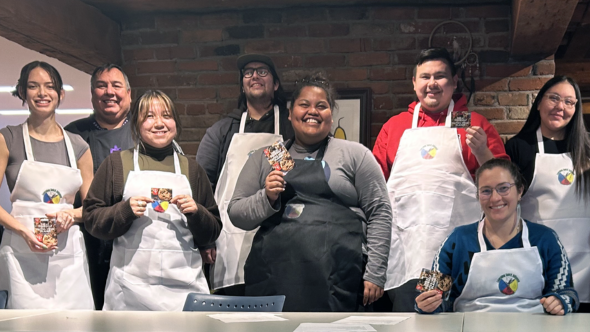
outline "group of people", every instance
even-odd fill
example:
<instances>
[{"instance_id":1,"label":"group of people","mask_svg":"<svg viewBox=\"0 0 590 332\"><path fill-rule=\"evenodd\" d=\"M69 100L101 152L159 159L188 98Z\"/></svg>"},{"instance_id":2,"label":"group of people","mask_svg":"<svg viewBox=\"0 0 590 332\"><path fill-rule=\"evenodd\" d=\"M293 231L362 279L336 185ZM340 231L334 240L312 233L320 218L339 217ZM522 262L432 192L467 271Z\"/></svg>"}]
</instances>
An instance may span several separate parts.
<instances>
[{"instance_id":1,"label":"group of people","mask_svg":"<svg viewBox=\"0 0 590 332\"><path fill-rule=\"evenodd\" d=\"M173 101L159 90L147 91L131 105L129 81L119 66L109 65L98 67L91 78L94 115L62 128L55 120L55 110L64 96L60 75L48 63L34 62L24 67L15 92L32 113L23 125L0 129L0 171L7 175L14 210L9 214L0 208L0 223L6 228L0 248L0 289L9 290L8 308L48 308L126 310L181 310L188 292L249 296L286 295L284 311L367 311L387 293L395 311L525 311L562 315L576 311L590 312L590 194L590 139L584 125L579 87L569 77L554 77L539 91L522 131L504 144L496 130L482 115L468 111L466 97L455 93L459 79L452 59L447 50L435 48L419 52L412 80L418 101L383 125L372 151L358 143L334 138L330 133L337 108L335 90L321 71L299 78L288 102L274 64L268 56L252 53L238 58L241 89L237 109L209 128L200 143L195 161L185 157L175 141L182 129ZM416 292L419 275L424 267L451 276L453 282L448 297L435 290ZM45 216L56 220L58 246L47 246L34 237L32 219ZM292 170L276 170L264 151L279 140L294 162ZM452 126L453 112L469 113L470 127ZM60 198L50 204L42 198L48 191Z\"/></svg>"}]
</instances>

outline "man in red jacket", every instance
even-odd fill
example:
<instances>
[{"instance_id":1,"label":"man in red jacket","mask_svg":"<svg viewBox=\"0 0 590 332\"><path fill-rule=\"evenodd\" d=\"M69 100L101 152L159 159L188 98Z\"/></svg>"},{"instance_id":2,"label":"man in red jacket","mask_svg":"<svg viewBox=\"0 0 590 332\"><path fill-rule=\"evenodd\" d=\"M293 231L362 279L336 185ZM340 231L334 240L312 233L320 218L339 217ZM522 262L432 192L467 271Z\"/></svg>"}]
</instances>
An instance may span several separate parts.
<instances>
[{"instance_id":1,"label":"man in red jacket","mask_svg":"<svg viewBox=\"0 0 590 332\"><path fill-rule=\"evenodd\" d=\"M389 257L386 289L393 303L393 311L414 311L415 287L422 268L430 269L434 257L440 245L455 227L476 221L482 216L473 178L477 167L492 158L507 158L502 140L493 126L482 115L470 112L470 126L466 128L451 127L452 112L468 112L466 98L462 94L453 95L458 79L454 62L445 48L433 48L421 51L414 70L413 83L418 100L409 105L409 110L392 117L383 127L377 138L373 152L384 173L393 209L392 241Z\"/></svg>"}]
</instances>

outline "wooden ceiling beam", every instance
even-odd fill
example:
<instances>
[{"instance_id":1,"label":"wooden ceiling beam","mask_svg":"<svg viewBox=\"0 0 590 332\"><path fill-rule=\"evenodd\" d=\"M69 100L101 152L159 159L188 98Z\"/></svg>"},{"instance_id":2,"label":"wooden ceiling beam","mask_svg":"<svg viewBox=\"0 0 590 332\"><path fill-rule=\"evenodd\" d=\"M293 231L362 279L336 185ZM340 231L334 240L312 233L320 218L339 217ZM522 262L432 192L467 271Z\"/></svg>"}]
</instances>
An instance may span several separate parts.
<instances>
[{"instance_id":1,"label":"wooden ceiling beam","mask_svg":"<svg viewBox=\"0 0 590 332\"><path fill-rule=\"evenodd\" d=\"M97 9L77 0L1 0L0 5L0 35L25 47L55 58L87 73L92 73L95 67L107 62L121 64L120 29L118 24L104 15Z\"/></svg>"},{"instance_id":2,"label":"wooden ceiling beam","mask_svg":"<svg viewBox=\"0 0 590 332\"><path fill-rule=\"evenodd\" d=\"M511 53L512 57L517 58L529 58L533 56L546 57L554 54L559 46L578 3L578 0L513 0L513 31Z\"/></svg>"}]
</instances>

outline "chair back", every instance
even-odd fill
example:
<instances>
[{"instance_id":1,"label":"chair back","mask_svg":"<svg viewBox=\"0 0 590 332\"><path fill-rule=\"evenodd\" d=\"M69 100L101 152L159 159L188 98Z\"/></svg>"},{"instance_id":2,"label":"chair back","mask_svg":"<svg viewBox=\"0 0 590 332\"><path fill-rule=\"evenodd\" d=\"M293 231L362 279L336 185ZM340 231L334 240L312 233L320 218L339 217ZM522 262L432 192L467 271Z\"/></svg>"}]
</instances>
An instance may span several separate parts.
<instances>
[{"instance_id":1,"label":"chair back","mask_svg":"<svg viewBox=\"0 0 590 332\"><path fill-rule=\"evenodd\" d=\"M189 293L185 302L183 311L217 311L248 312L282 312L285 299L285 295L267 296L258 296L254 297L246 296L229 296L210 294Z\"/></svg>"},{"instance_id":2,"label":"chair back","mask_svg":"<svg viewBox=\"0 0 590 332\"><path fill-rule=\"evenodd\" d=\"M8 292L5 290L0 290L0 309L5 309L7 304L8 296Z\"/></svg>"}]
</instances>

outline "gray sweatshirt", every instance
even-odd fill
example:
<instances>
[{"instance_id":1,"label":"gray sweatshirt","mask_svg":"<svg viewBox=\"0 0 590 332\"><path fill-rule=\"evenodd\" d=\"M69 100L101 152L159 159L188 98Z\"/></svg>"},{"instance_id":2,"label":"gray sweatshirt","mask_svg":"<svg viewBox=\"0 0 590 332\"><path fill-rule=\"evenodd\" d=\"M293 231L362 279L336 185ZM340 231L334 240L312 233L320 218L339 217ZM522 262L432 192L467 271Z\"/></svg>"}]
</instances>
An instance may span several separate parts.
<instances>
[{"instance_id":1,"label":"gray sweatshirt","mask_svg":"<svg viewBox=\"0 0 590 332\"><path fill-rule=\"evenodd\" d=\"M334 138L330 138L323 158L330 170L331 175L328 180L328 184L336 196L362 218L365 232L365 238L363 242L363 252L368 255L368 260L364 280L369 281L381 287L385 284L391 234L392 216L392 210L388 196L385 179L370 150L358 143ZM267 199L264 187L266 177L272 170L271 166L263 153L263 148L252 154L241 171L228 211L230 219L235 226L247 230L256 228L265 220L280 210L280 198L272 207ZM318 151L319 145L306 149L294 143L289 151L294 159L315 158Z\"/></svg>"}]
</instances>

